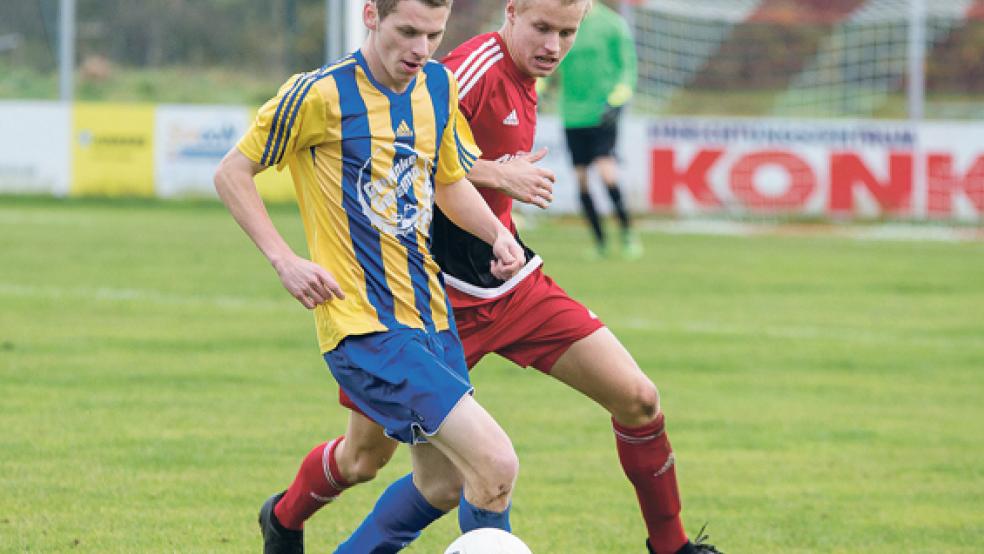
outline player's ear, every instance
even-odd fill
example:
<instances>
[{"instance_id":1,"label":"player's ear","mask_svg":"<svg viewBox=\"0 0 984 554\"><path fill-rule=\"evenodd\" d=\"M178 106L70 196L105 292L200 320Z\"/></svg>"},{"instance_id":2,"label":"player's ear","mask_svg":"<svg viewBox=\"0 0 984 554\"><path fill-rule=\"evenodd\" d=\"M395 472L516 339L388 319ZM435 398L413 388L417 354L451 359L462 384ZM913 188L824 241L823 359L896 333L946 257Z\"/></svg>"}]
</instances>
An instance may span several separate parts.
<instances>
[{"instance_id":1,"label":"player's ear","mask_svg":"<svg viewBox=\"0 0 984 554\"><path fill-rule=\"evenodd\" d=\"M364 3L363 16L364 25L371 31L376 31L379 23L378 12L375 2L371 0Z\"/></svg>"},{"instance_id":2,"label":"player's ear","mask_svg":"<svg viewBox=\"0 0 984 554\"><path fill-rule=\"evenodd\" d=\"M508 0L505 7L505 16L507 21L512 25L515 21L516 11L515 0Z\"/></svg>"}]
</instances>

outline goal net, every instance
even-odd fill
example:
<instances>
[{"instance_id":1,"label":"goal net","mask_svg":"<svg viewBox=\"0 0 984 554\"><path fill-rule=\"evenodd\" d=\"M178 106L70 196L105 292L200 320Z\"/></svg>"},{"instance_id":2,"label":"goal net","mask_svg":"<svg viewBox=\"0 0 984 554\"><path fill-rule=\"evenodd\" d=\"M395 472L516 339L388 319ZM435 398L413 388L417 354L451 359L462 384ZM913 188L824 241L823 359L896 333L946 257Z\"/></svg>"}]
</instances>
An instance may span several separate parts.
<instances>
[{"instance_id":1,"label":"goal net","mask_svg":"<svg viewBox=\"0 0 984 554\"><path fill-rule=\"evenodd\" d=\"M640 83L636 109L659 114L702 114L904 118L907 114L906 91L909 77L910 31L910 0L644 0L625 3L623 10L635 33L639 57ZM984 114L984 62L979 54L984 46L984 3L980 0L926 0L922 34L924 38L926 115L930 117L975 118Z\"/></svg>"}]
</instances>

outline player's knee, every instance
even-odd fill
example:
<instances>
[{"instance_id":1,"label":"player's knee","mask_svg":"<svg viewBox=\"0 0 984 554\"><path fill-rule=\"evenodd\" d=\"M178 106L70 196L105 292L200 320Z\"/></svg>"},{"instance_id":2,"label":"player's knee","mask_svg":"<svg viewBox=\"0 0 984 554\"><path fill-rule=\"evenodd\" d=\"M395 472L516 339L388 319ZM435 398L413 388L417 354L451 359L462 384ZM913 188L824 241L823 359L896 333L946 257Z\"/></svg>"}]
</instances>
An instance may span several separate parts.
<instances>
[{"instance_id":1,"label":"player's knee","mask_svg":"<svg viewBox=\"0 0 984 554\"><path fill-rule=\"evenodd\" d=\"M502 452L498 453L490 459L480 475L479 482L474 484L473 489L478 498L478 507L494 511L503 511L508 504L519 469L519 462L515 452L510 449L508 452Z\"/></svg>"},{"instance_id":2,"label":"player's knee","mask_svg":"<svg viewBox=\"0 0 984 554\"><path fill-rule=\"evenodd\" d=\"M375 478L379 470L385 466L389 461L392 455L392 450L382 451L368 449L356 451L346 476L352 484L362 483L367 482Z\"/></svg>"},{"instance_id":3,"label":"player's knee","mask_svg":"<svg viewBox=\"0 0 984 554\"><path fill-rule=\"evenodd\" d=\"M613 411L613 415L618 422L629 427L644 425L652 421L659 414L660 406L658 389L649 379L641 379L632 388L628 395L619 403L617 409Z\"/></svg>"}]
</instances>

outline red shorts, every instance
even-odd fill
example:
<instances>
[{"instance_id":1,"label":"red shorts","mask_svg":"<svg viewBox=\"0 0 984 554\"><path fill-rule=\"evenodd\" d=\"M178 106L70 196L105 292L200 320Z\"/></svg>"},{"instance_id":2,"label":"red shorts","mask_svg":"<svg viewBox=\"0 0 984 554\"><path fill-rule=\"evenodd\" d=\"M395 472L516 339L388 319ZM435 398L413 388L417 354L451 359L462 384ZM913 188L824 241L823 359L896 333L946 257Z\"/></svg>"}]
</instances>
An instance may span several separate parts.
<instances>
[{"instance_id":1,"label":"red shorts","mask_svg":"<svg viewBox=\"0 0 984 554\"><path fill-rule=\"evenodd\" d=\"M572 344L603 327L603 323L583 305L573 299L547 275L538 268L509 292L498 298L482 304L462 308L454 307L454 315L468 366L472 368L487 354L494 352L523 367L531 366L547 374L554 364ZM358 411L340 388L339 395L341 405Z\"/></svg>"}]
</instances>

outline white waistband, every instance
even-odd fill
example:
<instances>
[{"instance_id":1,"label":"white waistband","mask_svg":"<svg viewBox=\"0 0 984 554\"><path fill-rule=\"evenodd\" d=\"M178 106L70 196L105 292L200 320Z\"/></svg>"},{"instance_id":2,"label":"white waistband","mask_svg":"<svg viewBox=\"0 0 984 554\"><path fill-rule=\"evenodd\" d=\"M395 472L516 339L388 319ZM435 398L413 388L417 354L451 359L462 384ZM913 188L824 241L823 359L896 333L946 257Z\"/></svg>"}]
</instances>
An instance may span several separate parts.
<instances>
[{"instance_id":1,"label":"white waistband","mask_svg":"<svg viewBox=\"0 0 984 554\"><path fill-rule=\"evenodd\" d=\"M449 286L459 291L478 298L489 299L499 297L512 289L533 272L542 265L542 260L538 254L531 258L521 270L508 280L499 286L494 288L485 288L479 287L456 278L448 274L444 274L445 283Z\"/></svg>"}]
</instances>

